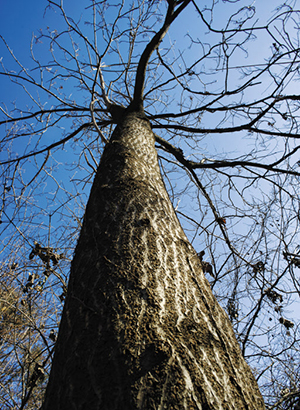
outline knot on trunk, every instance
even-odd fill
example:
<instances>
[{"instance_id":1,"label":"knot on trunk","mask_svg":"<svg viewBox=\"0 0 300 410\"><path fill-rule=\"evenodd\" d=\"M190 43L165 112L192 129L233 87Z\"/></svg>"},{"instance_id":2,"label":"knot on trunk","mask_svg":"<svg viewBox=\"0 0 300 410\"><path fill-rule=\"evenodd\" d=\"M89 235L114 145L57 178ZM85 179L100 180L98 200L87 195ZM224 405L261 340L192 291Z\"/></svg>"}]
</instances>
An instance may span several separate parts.
<instances>
[{"instance_id":1,"label":"knot on trunk","mask_svg":"<svg viewBox=\"0 0 300 410\"><path fill-rule=\"evenodd\" d=\"M112 117L114 123L119 124L122 120L124 116L126 109L125 107L115 104L111 104L108 110Z\"/></svg>"}]
</instances>

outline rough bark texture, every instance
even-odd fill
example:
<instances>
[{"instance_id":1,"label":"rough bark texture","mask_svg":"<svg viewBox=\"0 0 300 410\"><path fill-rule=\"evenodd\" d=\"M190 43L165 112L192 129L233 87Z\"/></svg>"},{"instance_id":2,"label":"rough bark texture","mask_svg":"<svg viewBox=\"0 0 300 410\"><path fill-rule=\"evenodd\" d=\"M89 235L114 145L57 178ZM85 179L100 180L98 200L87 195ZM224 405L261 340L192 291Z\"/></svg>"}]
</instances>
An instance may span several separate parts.
<instances>
[{"instance_id":1,"label":"rough bark texture","mask_svg":"<svg viewBox=\"0 0 300 410\"><path fill-rule=\"evenodd\" d=\"M214 298L201 269L201 263L180 226L161 177L154 145L154 138L149 122L137 114L131 113L118 125L102 157L87 207L83 226L72 265L69 286L47 392L43 410L81 409L98 410L164 410L264 409L263 401L252 373L242 357L229 320Z\"/></svg>"}]
</instances>

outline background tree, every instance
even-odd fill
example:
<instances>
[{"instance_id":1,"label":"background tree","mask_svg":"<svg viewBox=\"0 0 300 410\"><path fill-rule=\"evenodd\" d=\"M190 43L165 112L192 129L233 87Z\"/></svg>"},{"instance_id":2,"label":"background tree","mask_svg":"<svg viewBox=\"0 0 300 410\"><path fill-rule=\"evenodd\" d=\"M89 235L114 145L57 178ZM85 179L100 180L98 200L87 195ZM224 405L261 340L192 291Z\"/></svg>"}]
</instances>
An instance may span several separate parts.
<instances>
[{"instance_id":1,"label":"background tree","mask_svg":"<svg viewBox=\"0 0 300 410\"><path fill-rule=\"evenodd\" d=\"M297 363L299 355L299 333L293 305L299 294L297 271L299 265L297 232L299 219L298 176L298 96L294 86L298 76L298 36L299 14L296 2L286 2L272 14L264 14L246 2L211 2L205 6L191 0L179 19L173 22L168 34L148 62L145 79L144 102L145 112L155 132L161 168L173 204L189 238L199 253L215 296L227 310L245 357L254 370L267 403L272 408L282 408L297 401L299 386ZM36 333L40 348L46 351L50 332L57 325L68 273L67 263L71 258L87 195L105 143L109 139L115 123L113 103L127 107L132 101L137 68L141 53L162 25L166 14L167 2L137 2L129 5L115 2L90 2L78 16L55 2L48 2L48 13L54 13L66 23L65 29L42 31L33 38L31 68L24 67L10 49L12 59L2 70L3 78L22 87L28 97L11 107L1 106L5 130L0 151L8 153L2 162L2 215L3 271L6 277L14 263L19 265L9 277L16 303L21 303L20 289L26 288L29 277L28 261L35 265L40 278L34 278L34 285L43 287L36 300L46 300L48 312L45 331L38 325L25 324ZM16 371L14 380L3 383L11 389L2 405L13 409L13 401L29 405L27 392L33 392L30 381L20 390L20 371ZM29 381L32 370L24 362L16 360L13 348L5 358L24 370ZM47 376L50 356L45 353L41 364ZM39 50L48 44L52 55L51 59ZM60 173L62 167L73 176L69 179ZM11 302L6 292L2 297L7 307ZM54 263L50 255L65 255ZM183 35L183 20L189 32ZM42 312L37 310L36 324ZM187 2L178 2L178 8Z\"/></svg>"}]
</instances>

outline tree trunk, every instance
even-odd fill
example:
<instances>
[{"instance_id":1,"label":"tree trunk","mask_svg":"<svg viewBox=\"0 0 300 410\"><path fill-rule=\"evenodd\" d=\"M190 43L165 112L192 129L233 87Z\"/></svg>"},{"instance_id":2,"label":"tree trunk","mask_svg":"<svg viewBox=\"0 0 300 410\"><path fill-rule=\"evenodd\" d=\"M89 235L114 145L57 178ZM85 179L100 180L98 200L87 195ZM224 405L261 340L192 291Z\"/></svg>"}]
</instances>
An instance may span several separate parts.
<instances>
[{"instance_id":1,"label":"tree trunk","mask_svg":"<svg viewBox=\"0 0 300 410\"><path fill-rule=\"evenodd\" d=\"M186 238L167 194L159 169L153 134L149 122L138 113L128 113L120 122L103 154L90 195L80 236L72 264L69 285L43 410L81 409L104 410L223 409L264 409L263 401L252 373L242 357L229 320L213 296L208 282L204 276L198 256Z\"/></svg>"}]
</instances>

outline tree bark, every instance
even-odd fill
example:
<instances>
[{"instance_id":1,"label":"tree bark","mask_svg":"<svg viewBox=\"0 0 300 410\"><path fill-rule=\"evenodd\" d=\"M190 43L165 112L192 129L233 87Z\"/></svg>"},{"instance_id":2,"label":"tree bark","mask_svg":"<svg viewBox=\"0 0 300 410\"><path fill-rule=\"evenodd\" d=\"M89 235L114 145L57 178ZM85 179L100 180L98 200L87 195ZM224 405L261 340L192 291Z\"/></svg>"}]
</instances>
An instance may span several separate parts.
<instances>
[{"instance_id":1,"label":"tree bark","mask_svg":"<svg viewBox=\"0 0 300 410\"><path fill-rule=\"evenodd\" d=\"M222 409L264 409L264 404L255 380L241 353L228 318L213 296L208 282L204 276L199 258L183 232L165 188L160 172L150 123L138 113L128 113L117 126L102 156L89 199L82 229L72 264L69 285L43 410L67 410L74 409L105 410Z\"/></svg>"}]
</instances>

